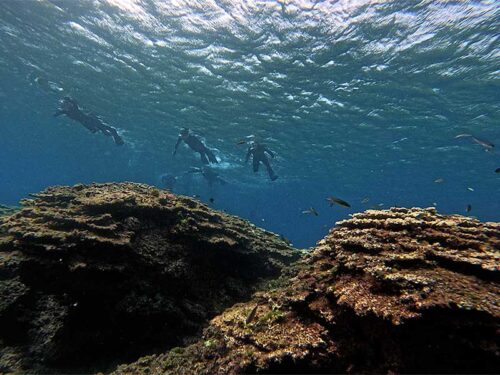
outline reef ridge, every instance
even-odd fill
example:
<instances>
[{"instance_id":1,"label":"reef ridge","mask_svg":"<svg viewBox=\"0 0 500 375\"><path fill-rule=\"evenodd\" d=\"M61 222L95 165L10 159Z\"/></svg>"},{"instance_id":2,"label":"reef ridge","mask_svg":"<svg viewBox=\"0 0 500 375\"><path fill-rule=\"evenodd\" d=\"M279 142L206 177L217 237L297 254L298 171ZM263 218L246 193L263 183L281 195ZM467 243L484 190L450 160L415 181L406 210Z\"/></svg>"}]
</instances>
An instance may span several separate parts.
<instances>
[{"instance_id":1,"label":"reef ridge","mask_svg":"<svg viewBox=\"0 0 500 375\"><path fill-rule=\"evenodd\" d=\"M106 371L121 363L133 361L143 355L167 350L171 347L187 344L190 338L200 334L207 321L235 302L248 299L264 280L279 276L283 268L302 256L278 236L260 229L243 220L212 209L191 198L179 196L147 185L130 183L113 183L52 187L22 202L23 208L10 216L0 217L0 372L81 372Z\"/></svg>"},{"instance_id":2,"label":"reef ridge","mask_svg":"<svg viewBox=\"0 0 500 375\"><path fill-rule=\"evenodd\" d=\"M174 349L164 354L147 356L132 364L120 366L114 374L161 374L329 373L497 373L500 368L499 333L500 326L499 285L500 223L482 223L474 219L457 215L439 215L434 208L422 209L391 208L383 211L370 210L338 223L305 259L297 263L290 276L282 277L271 290L257 292L250 301L236 304L213 319L200 340L190 346Z\"/></svg>"}]
</instances>

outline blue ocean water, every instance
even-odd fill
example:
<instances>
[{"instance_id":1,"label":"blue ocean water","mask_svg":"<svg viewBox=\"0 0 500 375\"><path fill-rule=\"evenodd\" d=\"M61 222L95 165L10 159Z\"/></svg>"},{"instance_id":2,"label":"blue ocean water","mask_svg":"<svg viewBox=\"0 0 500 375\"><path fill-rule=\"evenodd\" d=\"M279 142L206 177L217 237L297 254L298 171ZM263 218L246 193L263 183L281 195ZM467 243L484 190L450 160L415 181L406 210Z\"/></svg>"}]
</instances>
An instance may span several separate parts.
<instances>
[{"instance_id":1,"label":"blue ocean water","mask_svg":"<svg viewBox=\"0 0 500 375\"><path fill-rule=\"evenodd\" d=\"M178 177L174 192L197 196L215 208L246 218L258 225L289 238L296 247L313 246L335 222L370 207L411 206L436 206L439 212L467 214L483 220L499 220L500 202L499 146L488 151L470 137L454 138L465 133L495 144L500 144L500 5L499 1L251 0L1 0L0 11L0 204L11 204L50 185L118 181L138 181L161 186L160 176L168 172ZM192 167L201 167L198 156L182 145L174 159L171 155L181 127L189 127L213 149L221 162L213 167L228 184L209 187L200 174L185 173ZM93 134L67 117L53 118L59 99L67 94L76 99L83 108L100 115L124 137L126 144L120 147L100 133ZM279 178L270 182L263 166L257 175L244 161L247 145L238 142L258 137L277 155L271 162ZM350 203L352 207L330 206L325 199L332 195ZM318 211L318 216L301 213L311 207Z\"/></svg>"}]
</instances>

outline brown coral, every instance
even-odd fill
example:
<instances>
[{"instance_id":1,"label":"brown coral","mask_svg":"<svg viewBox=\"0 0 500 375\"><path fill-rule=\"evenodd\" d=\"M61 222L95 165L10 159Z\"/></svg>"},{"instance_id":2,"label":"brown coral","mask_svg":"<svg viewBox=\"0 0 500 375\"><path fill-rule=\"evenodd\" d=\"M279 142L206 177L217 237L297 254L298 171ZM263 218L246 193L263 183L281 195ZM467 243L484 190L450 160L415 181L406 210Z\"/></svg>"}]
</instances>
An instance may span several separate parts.
<instances>
[{"instance_id":1,"label":"brown coral","mask_svg":"<svg viewBox=\"0 0 500 375\"><path fill-rule=\"evenodd\" d=\"M440 216L432 209L413 209L393 208L386 211L367 211L339 223L308 257L295 268L295 276L282 286L270 291L257 293L249 303L237 304L212 320L201 341L183 349L177 349L162 355L146 357L131 365L118 367L118 374L143 373L203 374L226 373L370 372L497 372L500 368L498 338L500 312L498 274L500 242L500 224L486 223L460 216ZM252 319L248 319L254 307L258 306Z\"/></svg>"},{"instance_id":2,"label":"brown coral","mask_svg":"<svg viewBox=\"0 0 500 375\"><path fill-rule=\"evenodd\" d=\"M51 188L23 202L24 209L0 221L0 371L78 371L105 370L117 363L135 359L142 355L184 343L185 339L197 333L209 319L236 301L249 297L263 279L277 276L283 267L299 257L299 252L292 249L277 236L259 229L245 221L213 210L190 198L178 196L146 185L123 183Z\"/></svg>"}]
</instances>

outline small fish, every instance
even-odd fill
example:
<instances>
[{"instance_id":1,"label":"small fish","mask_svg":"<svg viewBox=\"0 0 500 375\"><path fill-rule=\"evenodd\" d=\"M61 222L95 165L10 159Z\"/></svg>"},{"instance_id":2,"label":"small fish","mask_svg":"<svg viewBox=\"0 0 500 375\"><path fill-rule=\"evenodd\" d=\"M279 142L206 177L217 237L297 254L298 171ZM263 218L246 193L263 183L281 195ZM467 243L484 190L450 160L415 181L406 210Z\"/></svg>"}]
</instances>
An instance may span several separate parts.
<instances>
[{"instance_id":1,"label":"small fish","mask_svg":"<svg viewBox=\"0 0 500 375\"><path fill-rule=\"evenodd\" d=\"M307 210L302 211L302 214L310 214L316 216L318 216L319 215L317 211L317 210L312 207L311 207Z\"/></svg>"},{"instance_id":2,"label":"small fish","mask_svg":"<svg viewBox=\"0 0 500 375\"><path fill-rule=\"evenodd\" d=\"M438 205L436 204L438 203L434 202L431 204L435 207Z\"/></svg>"},{"instance_id":3,"label":"small fish","mask_svg":"<svg viewBox=\"0 0 500 375\"><path fill-rule=\"evenodd\" d=\"M337 204L344 207L351 207L349 203L341 199L333 197L326 198L326 199L329 203L331 208L334 204Z\"/></svg>"},{"instance_id":4,"label":"small fish","mask_svg":"<svg viewBox=\"0 0 500 375\"><path fill-rule=\"evenodd\" d=\"M466 207L465 213L466 212L467 213L471 211L472 207L469 203Z\"/></svg>"},{"instance_id":5,"label":"small fish","mask_svg":"<svg viewBox=\"0 0 500 375\"><path fill-rule=\"evenodd\" d=\"M467 187L467 191L468 190L472 192L474 191L474 189L470 187Z\"/></svg>"},{"instance_id":6,"label":"small fish","mask_svg":"<svg viewBox=\"0 0 500 375\"><path fill-rule=\"evenodd\" d=\"M247 141L245 140L240 140L235 144L238 145L242 145L247 143Z\"/></svg>"},{"instance_id":7,"label":"small fish","mask_svg":"<svg viewBox=\"0 0 500 375\"><path fill-rule=\"evenodd\" d=\"M214 203L214 198L209 198L209 202L212 203Z\"/></svg>"},{"instance_id":8,"label":"small fish","mask_svg":"<svg viewBox=\"0 0 500 375\"><path fill-rule=\"evenodd\" d=\"M245 324L247 324L251 323L254 319L256 315L258 307L258 305L256 305L251 311L247 317L245 321Z\"/></svg>"},{"instance_id":9,"label":"small fish","mask_svg":"<svg viewBox=\"0 0 500 375\"><path fill-rule=\"evenodd\" d=\"M477 138L470 134L460 134L454 137L457 138L469 137L476 143L482 146L486 151L490 151L494 149L495 145L492 143L486 140L482 140Z\"/></svg>"},{"instance_id":10,"label":"small fish","mask_svg":"<svg viewBox=\"0 0 500 375\"><path fill-rule=\"evenodd\" d=\"M435 180L434 179L434 183L443 183L445 180L443 178L439 178Z\"/></svg>"},{"instance_id":11,"label":"small fish","mask_svg":"<svg viewBox=\"0 0 500 375\"><path fill-rule=\"evenodd\" d=\"M367 197L365 198L360 202L363 204L365 204L369 202L371 200Z\"/></svg>"},{"instance_id":12,"label":"small fish","mask_svg":"<svg viewBox=\"0 0 500 375\"><path fill-rule=\"evenodd\" d=\"M495 173L500 173L500 168L497 168L495 171Z\"/></svg>"}]
</instances>

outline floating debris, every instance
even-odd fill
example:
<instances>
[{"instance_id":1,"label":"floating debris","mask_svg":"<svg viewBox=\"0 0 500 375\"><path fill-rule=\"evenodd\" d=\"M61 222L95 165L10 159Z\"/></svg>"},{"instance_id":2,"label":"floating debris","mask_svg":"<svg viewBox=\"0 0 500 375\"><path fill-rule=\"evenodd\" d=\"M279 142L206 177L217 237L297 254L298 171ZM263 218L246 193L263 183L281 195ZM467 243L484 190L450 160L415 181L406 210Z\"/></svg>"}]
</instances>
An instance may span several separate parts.
<instances>
[{"instance_id":1,"label":"floating debris","mask_svg":"<svg viewBox=\"0 0 500 375\"><path fill-rule=\"evenodd\" d=\"M471 211L472 207L469 203L466 207L465 213L466 212L467 213Z\"/></svg>"},{"instance_id":2,"label":"floating debris","mask_svg":"<svg viewBox=\"0 0 500 375\"><path fill-rule=\"evenodd\" d=\"M442 183L446 181L442 178L436 178L438 179L434 180L434 183Z\"/></svg>"},{"instance_id":3,"label":"floating debris","mask_svg":"<svg viewBox=\"0 0 500 375\"><path fill-rule=\"evenodd\" d=\"M485 150L486 151L492 151L495 146L494 144L489 141L485 140L480 140L482 139L477 138L470 134L460 134L454 137L456 138L460 138L469 137L476 143L482 146Z\"/></svg>"},{"instance_id":4,"label":"floating debris","mask_svg":"<svg viewBox=\"0 0 500 375\"><path fill-rule=\"evenodd\" d=\"M307 210L302 211L302 214L308 214L312 215L317 216L319 215L317 211L317 210L312 207L311 207Z\"/></svg>"},{"instance_id":5,"label":"floating debris","mask_svg":"<svg viewBox=\"0 0 500 375\"><path fill-rule=\"evenodd\" d=\"M351 205L347 202L341 199L337 198L331 196L331 197L325 199L329 202L331 208L334 204L337 204L344 207L351 207Z\"/></svg>"}]
</instances>

